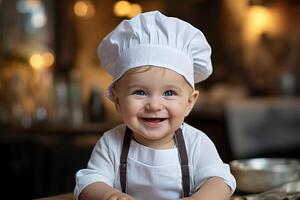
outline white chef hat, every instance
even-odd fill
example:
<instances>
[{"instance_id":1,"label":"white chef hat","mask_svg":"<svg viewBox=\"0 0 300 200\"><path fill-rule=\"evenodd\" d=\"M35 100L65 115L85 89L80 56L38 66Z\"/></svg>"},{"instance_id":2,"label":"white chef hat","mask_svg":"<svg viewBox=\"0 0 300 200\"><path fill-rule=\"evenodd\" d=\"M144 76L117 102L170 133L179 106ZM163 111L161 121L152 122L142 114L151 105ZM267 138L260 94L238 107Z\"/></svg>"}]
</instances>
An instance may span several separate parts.
<instances>
[{"instance_id":1,"label":"white chef hat","mask_svg":"<svg viewBox=\"0 0 300 200\"><path fill-rule=\"evenodd\" d=\"M115 81L119 79L124 73L133 68L150 65L167 68L173 70L183 76L193 89L195 84L205 79L212 73L212 66L210 57L211 53L211 49L205 37L202 32L188 23L177 18L166 16L157 11L143 13L129 20L124 20L109 34L105 37L98 47L98 53L102 66L112 75L113 80L107 91L106 96L111 99L111 88Z\"/></svg>"}]
</instances>

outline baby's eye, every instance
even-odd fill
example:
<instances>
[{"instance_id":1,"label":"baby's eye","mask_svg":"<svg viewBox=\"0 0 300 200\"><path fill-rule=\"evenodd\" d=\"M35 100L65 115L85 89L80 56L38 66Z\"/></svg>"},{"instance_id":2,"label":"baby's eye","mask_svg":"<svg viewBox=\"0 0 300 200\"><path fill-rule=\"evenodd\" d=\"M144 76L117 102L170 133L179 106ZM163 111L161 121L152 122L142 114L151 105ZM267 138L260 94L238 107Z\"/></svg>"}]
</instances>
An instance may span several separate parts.
<instances>
[{"instance_id":1,"label":"baby's eye","mask_svg":"<svg viewBox=\"0 0 300 200\"><path fill-rule=\"evenodd\" d=\"M163 96L171 96L175 95L175 92L171 90L168 90L164 92Z\"/></svg>"},{"instance_id":2,"label":"baby's eye","mask_svg":"<svg viewBox=\"0 0 300 200\"><path fill-rule=\"evenodd\" d=\"M132 93L135 95L145 96L147 94L142 90L136 90Z\"/></svg>"}]
</instances>

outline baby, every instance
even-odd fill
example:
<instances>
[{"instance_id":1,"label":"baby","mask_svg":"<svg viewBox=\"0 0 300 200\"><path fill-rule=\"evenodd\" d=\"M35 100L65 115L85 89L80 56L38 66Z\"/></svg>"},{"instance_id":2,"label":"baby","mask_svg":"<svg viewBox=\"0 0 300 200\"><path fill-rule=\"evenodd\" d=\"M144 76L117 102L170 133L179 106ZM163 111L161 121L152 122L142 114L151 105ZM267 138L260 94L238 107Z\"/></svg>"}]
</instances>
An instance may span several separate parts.
<instances>
[{"instance_id":1,"label":"baby","mask_svg":"<svg viewBox=\"0 0 300 200\"><path fill-rule=\"evenodd\" d=\"M184 123L184 119L191 111L199 95L198 91L194 89L194 84L207 78L212 72L210 56L211 50L202 32L186 22L179 19L165 16L158 11L154 11L141 14L130 20L124 20L100 43L98 51L102 65L113 77L113 81L107 91L107 95L123 118L124 123L104 133L95 146L86 169L82 169L76 173L76 185L74 193L76 199L103 200L147 200L182 199L221 200L229 199L235 188L236 184L228 165L222 162L213 143L203 132Z\"/></svg>"}]
</instances>

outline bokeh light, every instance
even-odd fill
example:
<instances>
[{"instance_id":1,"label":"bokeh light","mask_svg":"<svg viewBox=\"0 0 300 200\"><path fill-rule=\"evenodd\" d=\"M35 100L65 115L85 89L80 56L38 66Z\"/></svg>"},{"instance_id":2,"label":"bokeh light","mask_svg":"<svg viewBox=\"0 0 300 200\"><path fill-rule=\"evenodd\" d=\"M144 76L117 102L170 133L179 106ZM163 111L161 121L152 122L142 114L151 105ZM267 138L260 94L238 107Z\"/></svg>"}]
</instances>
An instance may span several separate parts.
<instances>
[{"instance_id":1,"label":"bokeh light","mask_svg":"<svg viewBox=\"0 0 300 200\"><path fill-rule=\"evenodd\" d=\"M95 14L95 8L93 4L92 5L91 1L87 0L79 0L81 1L77 1L74 5L74 9L73 7L75 15L80 16L78 17L83 17L88 18L93 17Z\"/></svg>"},{"instance_id":2,"label":"bokeh light","mask_svg":"<svg viewBox=\"0 0 300 200\"><path fill-rule=\"evenodd\" d=\"M114 4L114 6L113 10L115 15L119 17L124 17L130 12L131 6L129 2L124 0L120 1L119 1Z\"/></svg>"},{"instance_id":3,"label":"bokeh light","mask_svg":"<svg viewBox=\"0 0 300 200\"><path fill-rule=\"evenodd\" d=\"M39 54L34 54L30 57L29 61L30 65L35 69L39 69L43 67L44 61L43 57Z\"/></svg>"},{"instance_id":4,"label":"bokeh light","mask_svg":"<svg viewBox=\"0 0 300 200\"><path fill-rule=\"evenodd\" d=\"M81 17L86 15L88 11L88 9L87 4L83 1L77 1L74 6L74 12L76 15Z\"/></svg>"},{"instance_id":5,"label":"bokeh light","mask_svg":"<svg viewBox=\"0 0 300 200\"><path fill-rule=\"evenodd\" d=\"M142 11L142 7L138 4L131 4L130 9L130 10L127 15L127 17L132 18L141 13Z\"/></svg>"},{"instance_id":6,"label":"bokeh light","mask_svg":"<svg viewBox=\"0 0 300 200\"><path fill-rule=\"evenodd\" d=\"M42 55L43 61L43 63L44 67L48 67L52 66L55 60L54 56L51 52L47 52Z\"/></svg>"}]
</instances>

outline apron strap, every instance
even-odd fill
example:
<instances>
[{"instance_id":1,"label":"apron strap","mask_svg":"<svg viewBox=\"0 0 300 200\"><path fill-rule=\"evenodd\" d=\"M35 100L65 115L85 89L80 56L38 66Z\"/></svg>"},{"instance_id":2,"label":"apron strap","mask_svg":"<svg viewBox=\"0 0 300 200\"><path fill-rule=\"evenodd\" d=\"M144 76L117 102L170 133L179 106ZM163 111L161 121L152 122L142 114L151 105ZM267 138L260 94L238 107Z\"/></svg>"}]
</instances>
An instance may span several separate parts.
<instances>
[{"instance_id":1,"label":"apron strap","mask_svg":"<svg viewBox=\"0 0 300 200\"><path fill-rule=\"evenodd\" d=\"M179 154L181 165L182 181L183 193L184 197L189 197L190 195L190 179L189 172L188 159L187 152L182 131L180 128L175 132L175 139L177 146ZM132 132L127 126L126 129L123 141L123 145L120 160L120 180L122 191L123 193L127 193L127 159L130 145L132 137Z\"/></svg>"},{"instance_id":2,"label":"apron strap","mask_svg":"<svg viewBox=\"0 0 300 200\"><path fill-rule=\"evenodd\" d=\"M180 127L175 133L175 139L179 153L181 165L182 180L183 194L184 196L182 197L189 197L190 195L190 176L189 169L187 152L182 131L182 130Z\"/></svg>"},{"instance_id":3,"label":"apron strap","mask_svg":"<svg viewBox=\"0 0 300 200\"><path fill-rule=\"evenodd\" d=\"M123 146L120 159L120 180L122 191L123 193L127 193L127 159L130 145L132 137L132 132L127 126L126 129L123 141Z\"/></svg>"}]
</instances>

